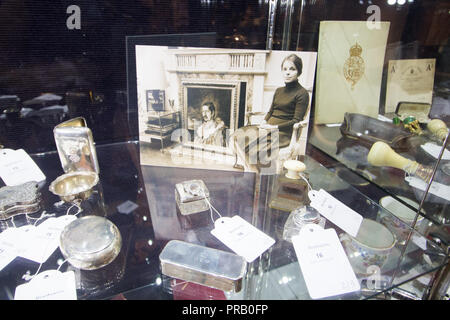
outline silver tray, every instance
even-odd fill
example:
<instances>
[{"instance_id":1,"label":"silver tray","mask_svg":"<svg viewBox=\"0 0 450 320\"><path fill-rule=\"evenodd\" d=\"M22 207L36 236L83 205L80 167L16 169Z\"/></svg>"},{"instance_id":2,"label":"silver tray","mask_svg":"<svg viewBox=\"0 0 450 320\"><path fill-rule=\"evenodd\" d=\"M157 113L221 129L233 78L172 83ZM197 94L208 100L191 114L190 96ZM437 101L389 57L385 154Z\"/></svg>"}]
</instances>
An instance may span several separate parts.
<instances>
[{"instance_id":1,"label":"silver tray","mask_svg":"<svg viewBox=\"0 0 450 320\"><path fill-rule=\"evenodd\" d=\"M243 258L235 254L182 241L178 240L170 240L162 251L159 257L161 265L162 273L167 276L203 285L225 291L230 291L239 292L242 288L242 280L246 272L246 263Z\"/></svg>"}]
</instances>

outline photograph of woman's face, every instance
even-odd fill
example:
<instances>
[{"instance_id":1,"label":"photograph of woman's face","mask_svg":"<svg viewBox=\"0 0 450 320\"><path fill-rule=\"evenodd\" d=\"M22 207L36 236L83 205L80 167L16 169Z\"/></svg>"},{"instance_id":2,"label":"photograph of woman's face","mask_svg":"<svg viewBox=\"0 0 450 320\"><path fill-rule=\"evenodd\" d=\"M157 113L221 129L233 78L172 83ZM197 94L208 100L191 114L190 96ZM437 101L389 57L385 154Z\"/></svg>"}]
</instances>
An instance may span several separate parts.
<instances>
[{"instance_id":1,"label":"photograph of woman's face","mask_svg":"<svg viewBox=\"0 0 450 320\"><path fill-rule=\"evenodd\" d=\"M298 77L299 77L298 71L293 62L289 60L285 60L282 65L282 72L285 84L286 83L290 83L296 81L298 81Z\"/></svg>"}]
</instances>

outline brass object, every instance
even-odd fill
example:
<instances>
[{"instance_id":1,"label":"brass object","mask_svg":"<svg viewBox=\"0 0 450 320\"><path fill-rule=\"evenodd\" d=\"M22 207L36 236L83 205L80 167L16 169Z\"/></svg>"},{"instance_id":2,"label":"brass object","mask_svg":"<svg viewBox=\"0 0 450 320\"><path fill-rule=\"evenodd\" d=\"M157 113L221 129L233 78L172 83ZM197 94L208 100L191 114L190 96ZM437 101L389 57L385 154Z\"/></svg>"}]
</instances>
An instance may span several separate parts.
<instances>
[{"instance_id":1,"label":"brass object","mask_svg":"<svg viewBox=\"0 0 450 320\"><path fill-rule=\"evenodd\" d=\"M102 268L112 262L119 254L122 244L122 240L120 232L114 224L106 218L97 216L86 216L75 220L67 225L62 232L60 236L60 248L64 258L68 260L70 264L77 268L85 270L94 270Z\"/></svg>"},{"instance_id":2,"label":"brass object","mask_svg":"<svg viewBox=\"0 0 450 320\"><path fill-rule=\"evenodd\" d=\"M428 130L435 136L439 139L443 141L444 141L448 133L448 130L447 126L444 121L443 121L439 119L432 119L427 125Z\"/></svg>"},{"instance_id":3,"label":"brass object","mask_svg":"<svg viewBox=\"0 0 450 320\"><path fill-rule=\"evenodd\" d=\"M63 201L67 202L71 202L75 200L84 200L89 198L93 191L93 189L97 184L99 180L98 174L94 172L88 171L82 171L78 172L73 172L67 173L62 175L57 178L50 184L49 189L52 193L59 196Z\"/></svg>"},{"instance_id":4,"label":"brass object","mask_svg":"<svg viewBox=\"0 0 450 320\"><path fill-rule=\"evenodd\" d=\"M413 133L420 135L424 134L423 133L422 128L421 130L420 124L418 120L411 116L407 116L403 121L403 124L405 128L406 129Z\"/></svg>"},{"instance_id":5,"label":"brass object","mask_svg":"<svg viewBox=\"0 0 450 320\"><path fill-rule=\"evenodd\" d=\"M367 159L370 164L376 166L388 166L400 169L406 172L411 175L416 176L428 183L430 180L432 173L432 168L422 165L416 162L403 157L397 153L385 143L380 141L375 143L374 143L368 154Z\"/></svg>"},{"instance_id":6,"label":"brass object","mask_svg":"<svg viewBox=\"0 0 450 320\"><path fill-rule=\"evenodd\" d=\"M29 182L16 186L7 186L0 188L0 220L6 220L16 215L23 214L29 214L37 212L40 208L40 193L38 190L38 184L35 182Z\"/></svg>"},{"instance_id":7,"label":"brass object","mask_svg":"<svg viewBox=\"0 0 450 320\"><path fill-rule=\"evenodd\" d=\"M159 255L162 273L167 276L203 285L225 291L239 292L242 287L242 280L246 272L246 263L244 258L235 254L182 241L176 240L170 240Z\"/></svg>"},{"instance_id":8,"label":"brass object","mask_svg":"<svg viewBox=\"0 0 450 320\"><path fill-rule=\"evenodd\" d=\"M59 124L54 128L54 136L58 152L63 169L65 173L79 171L93 171L99 174L99 167L92 134L91 130L87 127L85 119L82 117L78 117Z\"/></svg>"}]
</instances>

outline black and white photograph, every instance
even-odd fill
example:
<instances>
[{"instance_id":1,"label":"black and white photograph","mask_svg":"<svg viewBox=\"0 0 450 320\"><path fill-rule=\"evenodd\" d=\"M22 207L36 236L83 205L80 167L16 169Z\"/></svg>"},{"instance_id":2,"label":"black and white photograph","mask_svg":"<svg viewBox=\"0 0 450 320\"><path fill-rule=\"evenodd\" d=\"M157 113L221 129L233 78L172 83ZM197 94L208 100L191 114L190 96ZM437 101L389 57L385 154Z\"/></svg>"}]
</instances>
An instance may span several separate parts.
<instances>
[{"instance_id":1,"label":"black and white photograph","mask_svg":"<svg viewBox=\"0 0 450 320\"><path fill-rule=\"evenodd\" d=\"M136 49L136 68L140 150L141 164L160 166L239 171L278 170L283 160L293 159L305 152L316 62L316 52L177 47L138 45Z\"/></svg>"}]
</instances>

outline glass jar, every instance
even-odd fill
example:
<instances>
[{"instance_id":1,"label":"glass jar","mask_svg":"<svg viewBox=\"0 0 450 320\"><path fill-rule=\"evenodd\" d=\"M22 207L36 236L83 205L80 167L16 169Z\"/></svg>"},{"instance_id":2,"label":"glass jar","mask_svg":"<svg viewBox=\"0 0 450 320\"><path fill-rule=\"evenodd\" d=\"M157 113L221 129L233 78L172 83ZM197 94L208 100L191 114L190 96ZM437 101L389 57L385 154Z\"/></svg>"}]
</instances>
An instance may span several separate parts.
<instances>
[{"instance_id":1,"label":"glass jar","mask_svg":"<svg viewBox=\"0 0 450 320\"><path fill-rule=\"evenodd\" d=\"M283 239L289 242L292 242L292 237L299 234L300 230L307 224L316 224L323 228L325 225L326 219L322 217L318 211L314 208L310 206L306 205L307 206L302 206L292 211L286 221L283 232Z\"/></svg>"}]
</instances>

